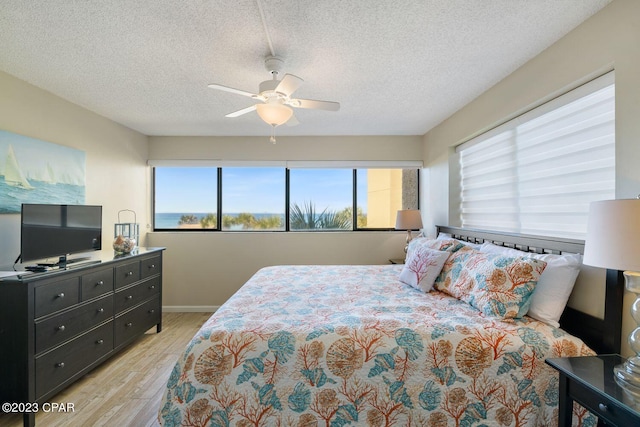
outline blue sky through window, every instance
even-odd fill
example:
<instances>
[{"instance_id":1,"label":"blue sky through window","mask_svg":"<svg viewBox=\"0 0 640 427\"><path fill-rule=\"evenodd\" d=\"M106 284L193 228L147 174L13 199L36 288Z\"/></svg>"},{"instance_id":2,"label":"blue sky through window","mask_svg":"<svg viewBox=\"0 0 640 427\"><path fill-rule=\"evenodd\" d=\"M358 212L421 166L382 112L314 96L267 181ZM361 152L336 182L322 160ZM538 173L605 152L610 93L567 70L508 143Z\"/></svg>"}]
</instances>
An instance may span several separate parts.
<instances>
[{"instance_id":1,"label":"blue sky through window","mask_svg":"<svg viewBox=\"0 0 640 427\"><path fill-rule=\"evenodd\" d=\"M222 208L224 214L255 213L284 214L285 206L285 168L267 168L227 167L222 169L222 181L223 185L222 196Z\"/></svg>"},{"instance_id":2,"label":"blue sky through window","mask_svg":"<svg viewBox=\"0 0 640 427\"><path fill-rule=\"evenodd\" d=\"M217 168L179 167L156 168L155 197L155 212L160 213L216 213ZM256 213L284 213L285 179L285 168L250 168L230 167L223 169L223 211L229 213L251 212ZM291 169L290 202L301 204L312 201L318 210L341 210L353 205L352 184L352 169ZM366 193L366 180L361 180L358 185L359 201Z\"/></svg>"},{"instance_id":3,"label":"blue sky through window","mask_svg":"<svg viewBox=\"0 0 640 427\"><path fill-rule=\"evenodd\" d=\"M155 212L160 213L215 213L217 204L217 169L196 167L182 168L167 167L155 169Z\"/></svg>"},{"instance_id":4,"label":"blue sky through window","mask_svg":"<svg viewBox=\"0 0 640 427\"><path fill-rule=\"evenodd\" d=\"M290 204L296 203L301 206L311 201L319 212L327 208L334 211L340 211L353 205L353 187L352 170L348 169L292 169L290 172Z\"/></svg>"}]
</instances>

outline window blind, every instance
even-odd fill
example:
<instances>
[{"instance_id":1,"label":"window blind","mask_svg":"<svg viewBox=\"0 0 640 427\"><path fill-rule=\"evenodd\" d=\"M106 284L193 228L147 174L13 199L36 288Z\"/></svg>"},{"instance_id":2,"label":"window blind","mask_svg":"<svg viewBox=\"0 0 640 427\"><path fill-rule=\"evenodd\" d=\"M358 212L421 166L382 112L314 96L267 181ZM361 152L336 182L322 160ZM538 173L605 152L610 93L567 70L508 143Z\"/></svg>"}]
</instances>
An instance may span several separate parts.
<instances>
[{"instance_id":1,"label":"window blind","mask_svg":"<svg viewBox=\"0 0 640 427\"><path fill-rule=\"evenodd\" d=\"M460 214L463 227L582 239L586 236L587 215L591 201L615 198L615 94L614 73L610 72L457 147L459 156L461 197Z\"/></svg>"}]
</instances>

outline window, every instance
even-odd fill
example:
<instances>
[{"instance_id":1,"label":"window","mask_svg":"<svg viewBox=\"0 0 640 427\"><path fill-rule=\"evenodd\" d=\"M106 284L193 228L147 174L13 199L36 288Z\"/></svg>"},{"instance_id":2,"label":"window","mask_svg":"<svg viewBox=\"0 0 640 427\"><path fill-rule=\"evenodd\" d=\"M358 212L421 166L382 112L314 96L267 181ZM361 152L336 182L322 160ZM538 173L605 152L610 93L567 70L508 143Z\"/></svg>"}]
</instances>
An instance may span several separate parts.
<instances>
[{"instance_id":1,"label":"window","mask_svg":"<svg viewBox=\"0 0 640 427\"><path fill-rule=\"evenodd\" d=\"M589 205L591 201L615 198L615 95L614 76L611 72L461 145L455 150L459 153L461 197L460 214L463 227L477 228L581 239L585 237Z\"/></svg>"},{"instance_id":2,"label":"window","mask_svg":"<svg viewBox=\"0 0 640 427\"><path fill-rule=\"evenodd\" d=\"M289 217L290 230L353 230L353 171L349 169L290 169L290 194Z\"/></svg>"},{"instance_id":3,"label":"window","mask_svg":"<svg viewBox=\"0 0 640 427\"><path fill-rule=\"evenodd\" d=\"M388 168L389 162L365 162L372 168L358 168L361 162L259 162L259 166L237 166L239 162L203 161L149 161L154 167L154 230L203 231L286 231L387 230L394 229L397 209L418 208L418 162L402 162L411 167L399 168ZM324 167L333 163L338 167ZM290 169L285 164L291 163Z\"/></svg>"},{"instance_id":4,"label":"window","mask_svg":"<svg viewBox=\"0 0 640 427\"><path fill-rule=\"evenodd\" d=\"M357 181L357 229L386 229L395 227L397 211L403 209L418 209L418 169L357 169L356 175Z\"/></svg>"},{"instance_id":5,"label":"window","mask_svg":"<svg viewBox=\"0 0 640 427\"><path fill-rule=\"evenodd\" d=\"M257 167L227 167L222 169L222 230L250 231L255 230L285 230L285 168Z\"/></svg>"},{"instance_id":6,"label":"window","mask_svg":"<svg viewBox=\"0 0 640 427\"><path fill-rule=\"evenodd\" d=\"M154 223L154 229L217 229L217 168L203 167L163 167L154 169L155 182Z\"/></svg>"}]
</instances>

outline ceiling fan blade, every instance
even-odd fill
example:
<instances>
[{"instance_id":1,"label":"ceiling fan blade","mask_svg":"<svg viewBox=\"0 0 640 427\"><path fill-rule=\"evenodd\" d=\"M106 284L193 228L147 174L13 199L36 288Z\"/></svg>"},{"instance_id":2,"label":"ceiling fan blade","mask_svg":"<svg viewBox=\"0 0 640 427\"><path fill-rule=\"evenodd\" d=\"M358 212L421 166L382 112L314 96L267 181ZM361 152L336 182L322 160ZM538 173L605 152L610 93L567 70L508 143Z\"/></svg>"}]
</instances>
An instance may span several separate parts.
<instances>
[{"instance_id":1,"label":"ceiling fan blade","mask_svg":"<svg viewBox=\"0 0 640 427\"><path fill-rule=\"evenodd\" d=\"M240 116L253 111L256 110L256 105L252 105L252 106L230 113L225 116L226 117L232 118Z\"/></svg>"},{"instance_id":2,"label":"ceiling fan blade","mask_svg":"<svg viewBox=\"0 0 640 427\"><path fill-rule=\"evenodd\" d=\"M338 102L326 101L315 100L305 99L291 99L290 104L292 107L312 109L317 109L331 111L337 111L340 109L340 105Z\"/></svg>"},{"instance_id":3,"label":"ceiling fan blade","mask_svg":"<svg viewBox=\"0 0 640 427\"><path fill-rule=\"evenodd\" d=\"M295 115L294 113L285 124L288 126L296 126L300 124L300 123Z\"/></svg>"},{"instance_id":4,"label":"ceiling fan blade","mask_svg":"<svg viewBox=\"0 0 640 427\"><path fill-rule=\"evenodd\" d=\"M294 92L301 86L304 80L294 75L290 74L285 74L284 76L274 91L285 94L286 96L290 96Z\"/></svg>"},{"instance_id":5,"label":"ceiling fan blade","mask_svg":"<svg viewBox=\"0 0 640 427\"><path fill-rule=\"evenodd\" d=\"M245 96L250 97L255 97L259 95L242 90L233 88L218 84L209 84L208 87L214 89L220 90L228 92Z\"/></svg>"}]
</instances>

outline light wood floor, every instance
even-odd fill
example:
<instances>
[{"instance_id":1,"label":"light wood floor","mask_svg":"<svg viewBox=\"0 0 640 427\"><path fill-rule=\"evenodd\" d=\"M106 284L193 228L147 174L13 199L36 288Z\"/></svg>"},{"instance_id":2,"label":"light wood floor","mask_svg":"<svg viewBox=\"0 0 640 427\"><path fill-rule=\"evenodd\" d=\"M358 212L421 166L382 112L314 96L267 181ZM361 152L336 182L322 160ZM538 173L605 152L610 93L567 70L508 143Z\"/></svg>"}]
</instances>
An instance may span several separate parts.
<instances>
[{"instance_id":1,"label":"light wood floor","mask_svg":"<svg viewBox=\"0 0 640 427\"><path fill-rule=\"evenodd\" d=\"M158 427L157 416L161 398L165 388L166 382L177 359L200 326L210 317L211 313L163 313L163 328L160 334L155 334L155 327L151 329L142 337L78 381L52 398L47 402L73 403L75 411L71 413L49 413L39 412L36 416L36 427L113 426ZM22 427L22 416L0 414L0 427Z\"/></svg>"}]
</instances>

